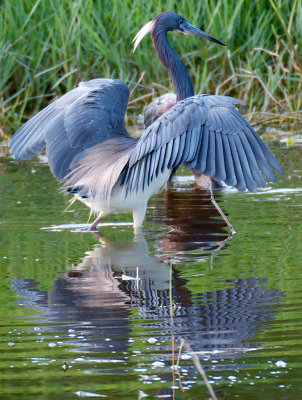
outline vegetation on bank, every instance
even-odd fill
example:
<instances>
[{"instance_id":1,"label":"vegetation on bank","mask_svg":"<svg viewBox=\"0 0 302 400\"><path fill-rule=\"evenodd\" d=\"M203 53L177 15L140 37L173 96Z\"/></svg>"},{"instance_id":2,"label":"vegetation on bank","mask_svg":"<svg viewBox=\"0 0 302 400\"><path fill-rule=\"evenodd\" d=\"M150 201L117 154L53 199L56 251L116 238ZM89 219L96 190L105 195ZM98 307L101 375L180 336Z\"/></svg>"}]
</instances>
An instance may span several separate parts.
<instances>
[{"instance_id":1,"label":"vegetation on bank","mask_svg":"<svg viewBox=\"0 0 302 400\"><path fill-rule=\"evenodd\" d=\"M190 70L196 93L215 93L231 95L242 99L257 122L273 122L277 117L290 124L292 130L302 126L301 104L302 96L302 0L210 0L204 1L190 0L146 2L134 0L2 0L0 14L0 134L11 134L20 122L24 122L53 98L73 88L79 81L100 77L121 78L131 87L130 114L135 112L154 96L173 90L170 79L155 55L150 38L146 37L132 55L132 40L139 28L161 11L170 10L178 12L194 25L222 40L227 44L227 49L197 38L170 34L170 40Z\"/></svg>"}]
</instances>

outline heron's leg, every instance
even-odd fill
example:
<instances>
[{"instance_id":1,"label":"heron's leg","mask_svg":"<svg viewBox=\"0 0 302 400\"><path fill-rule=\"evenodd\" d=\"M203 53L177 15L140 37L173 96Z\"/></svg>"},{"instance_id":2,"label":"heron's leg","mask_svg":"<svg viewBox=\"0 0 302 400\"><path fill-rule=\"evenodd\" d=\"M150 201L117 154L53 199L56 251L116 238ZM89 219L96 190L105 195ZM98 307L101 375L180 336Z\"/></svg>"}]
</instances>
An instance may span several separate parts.
<instances>
[{"instance_id":1,"label":"heron's leg","mask_svg":"<svg viewBox=\"0 0 302 400\"><path fill-rule=\"evenodd\" d=\"M236 232L233 227L231 223L227 217L224 213L219 205L216 201L214 197L213 190L213 186L212 188L213 182L211 182L210 187L209 186L211 196L211 200L214 205L225 222L229 228L231 232L231 236L233 236Z\"/></svg>"},{"instance_id":2,"label":"heron's leg","mask_svg":"<svg viewBox=\"0 0 302 400\"><path fill-rule=\"evenodd\" d=\"M143 206L139 206L141 207L133 210L133 215L134 229L135 233L139 233L145 217L146 211L146 204Z\"/></svg>"},{"instance_id":3,"label":"heron's leg","mask_svg":"<svg viewBox=\"0 0 302 400\"><path fill-rule=\"evenodd\" d=\"M200 173L195 173L192 168L192 171L195 178L196 184L196 185L198 188L207 189L211 190L212 186L212 181L211 177L206 176Z\"/></svg>"},{"instance_id":4,"label":"heron's leg","mask_svg":"<svg viewBox=\"0 0 302 400\"><path fill-rule=\"evenodd\" d=\"M91 230L96 230L99 223L104 217L108 215L108 213L103 211L101 211L98 215L97 217L89 228Z\"/></svg>"}]
</instances>

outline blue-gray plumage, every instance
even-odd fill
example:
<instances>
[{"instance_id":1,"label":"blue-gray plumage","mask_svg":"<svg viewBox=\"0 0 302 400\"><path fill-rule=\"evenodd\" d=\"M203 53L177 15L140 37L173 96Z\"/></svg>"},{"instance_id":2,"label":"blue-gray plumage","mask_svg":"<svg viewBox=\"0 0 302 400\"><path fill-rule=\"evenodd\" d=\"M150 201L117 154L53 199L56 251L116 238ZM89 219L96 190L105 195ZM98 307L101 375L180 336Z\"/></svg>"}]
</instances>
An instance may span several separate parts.
<instances>
[{"instance_id":1,"label":"blue-gray plumage","mask_svg":"<svg viewBox=\"0 0 302 400\"><path fill-rule=\"evenodd\" d=\"M69 191L99 214L92 226L93 230L102 218L110 212L133 211L135 229L141 227L144 218L149 197L163 187L180 164L184 163L197 174L201 173L242 190L256 191L256 185L262 186L266 184L262 174L271 181L277 180L272 170L282 173L282 169L273 155L257 134L236 109L236 104L242 104L239 100L225 96L194 95L192 84L186 68L176 52L170 45L167 38L167 32L173 30L202 37L222 45L223 43L189 24L184 18L174 13L166 12L160 14L142 28L134 39L134 50L147 32L151 32L155 49L161 61L172 77L177 99L177 103L150 125L139 140L132 139L125 126L124 121L129 95L129 88L121 80L97 79L80 83L78 87L56 100L18 129L10 143L11 151L15 158L24 159L30 158L45 148L52 173L61 181L69 185Z\"/></svg>"},{"instance_id":2,"label":"blue-gray plumage","mask_svg":"<svg viewBox=\"0 0 302 400\"><path fill-rule=\"evenodd\" d=\"M256 191L256 183L260 186L266 186L260 171L271 181L277 181L272 169L282 173L279 164L268 148L237 110L235 104L241 104L238 100L225 96L219 96L197 95L181 101L154 122L145 132L135 147L129 159L127 172L122 183L129 187L133 186L133 176L138 177L131 171L140 167L140 160L153 153L161 154L155 157L156 164L151 162L145 170L144 175L153 176L155 168L160 170L177 168L183 162L197 173L202 173L212 177L218 181L227 181L241 191L247 190ZM137 181L136 186L140 187L143 182ZM228 122L224 127L224 117Z\"/></svg>"}]
</instances>

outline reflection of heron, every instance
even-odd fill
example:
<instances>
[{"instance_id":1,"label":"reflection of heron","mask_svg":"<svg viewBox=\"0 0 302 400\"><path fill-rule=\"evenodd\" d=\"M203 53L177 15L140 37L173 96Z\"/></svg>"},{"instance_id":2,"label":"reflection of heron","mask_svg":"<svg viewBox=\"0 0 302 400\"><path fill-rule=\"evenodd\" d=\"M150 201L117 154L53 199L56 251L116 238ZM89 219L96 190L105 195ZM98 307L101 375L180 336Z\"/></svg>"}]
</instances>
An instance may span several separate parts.
<instances>
[{"instance_id":1,"label":"reflection of heron","mask_svg":"<svg viewBox=\"0 0 302 400\"><path fill-rule=\"evenodd\" d=\"M101 238L100 244L86 254L82 261L63 276L56 279L53 284L53 290L45 292L35 288L39 283L29 279L15 279L12 283L15 290L22 296L21 305L26 307L40 310L45 314L41 318L43 322L53 323L56 331L66 331L71 327L86 340L84 351L96 352L101 351L126 351L129 344L128 340L130 335L130 309L131 299L127 292L120 289L120 282L132 281L136 290L143 280L148 287L152 288L152 292L167 291L169 287L169 266L162 263L157 259L149 255L147 244L142 235L138 235L133 242L114 242ZM84 340L74 338L74 345L80 352ZM139 268L139 279L135 279ZM105 341L108 337L111 341Z\"/></svg>"},{"instance_id":2,"label":"reflection of heron","mask_svg":"<svg viewBox=\"0 0 302 400\"><path fill-rule=\"evenodd\" d=\"M281 167L268 148L240 114L235 105L242 102L226 96L210 96L204 95L194 96L193 87L187 69L167 40L167 31L176 31L201 37L222 45L222 42L192 26L180 15L170 12L163 12L143 27L135 37L134 50L147 32L151 32L155 49L161 61L172 77L178 103L148 127L139 140L131 138L125 127L124 120L129 94L129 88L121 80L97 79L80 83L79 87L62 96L31 119L19 129L10 143L11 151L15 158L27 159L40 151L45 147L51 171L59 179L70 185L69 190L99 215L90 228L95 229L102 218L109 213L116 212L133 211L134 228L140 227L144 219L148 198L166 184L180 164L184 163L196 173L202 173L226 184L234 186L241 191L249 190L256 191L256 184L265 187L266 183L261 173L272 181L277 180L271 168L282 173Z\"/></svg>"},{"instance_id":3,"label":"reflection of heron","mask_svg":"<svg viewBox=\"0 0 302 400\"><path fill-rule=\"evenodd\" d=\"M173 284L173 320L171 320L169 298L169 291L158 292L157 297L145 295L149 288L141 284L141 292L137 292L129 287L134 288L134 282L122 282L122 288L128 293L133 307L138 307L140 318L149 321L148 326L151 326L159 331L164 340L173 332L176 340L183 338L190 344L193 350L204 352L216 350L221 350L223 353L222 357L231 357L235 354L240 354L244 349L248 349L250 345L246 340L252 337L264 326L259 323L266 323L272 320L276 311L272 306L278 304L279 298L285 296L280 291L266 288L267 279L252 278L230 279L225 282L227 288L215 291L193 294L185 287L186 280L179 278L177 271L174 271ZM256 343L252 343L252 347L257 347ZM154 320L153 327L149 320Z\"/></svg>"},{"instance_id":4,"label":"reflection of heron","mask_svg":"<svg viewBox=\"0 0 302 400\"><path fill-rule=\"evenodd\" d=\"M218 217L220 216L213 204L211 200L211 195L209 191L191 187L181 191L177 188L171 188L164 193L164 199L163 203L156 199L152 200L150 211L152 214L151 220L155 222L160 222L165 224L172 228L164 237L159 240L156 246L163 257L167 258L172 257L174 261L178 258L183 259L188 257L193 258L197 261L205 255L209 255L209 251L214 251L224 248L231 237L225 230L225 223Z\"/></svg>"},{"instance_id":5,"label":"reflection of heron","mask_svg":"<svg viewBox=\"0 0 302 400\"><path fill-rule=\"evenodd\" d=\"M270 321L275 314L272 305L277 304L281 292L266 288L266 281L255 278L228 280L225 284L226 288L215 291L192 294L186 285L186 279L180 276L177 268L172 271L172 293L169 288L170 267L149 254L145 238L140 234L133 243L109 241L102 237L100 244L86 254L81 263L68 272L65 276L57 278L54 282L54 289L46 293L34 287L37 283L30 280L15 279L12 283L14 289L22 296L21 305L26 307L39 309L45 314L41 316L34 315L35 320L39 317L47 331L54 329L56 336L61 330L64 336L68 329L73 328L81 338L73 337L73 345L78 352L119 351L127 350L133 324L144 326L144 332L157 332L163 342L169 343L171 331L177 339L184 338L197 351L211 351L215 349L223 350L225 356L234 352L239 352L249 347L248 343L242 342L255 334L259 328L258 323ZM170 312L170 300L172 296L175 306L172 320ZM135 319L131 322L130 307L135 309ZM85 338L85 348L81 347Z\"/></svg>"}]
</instances>

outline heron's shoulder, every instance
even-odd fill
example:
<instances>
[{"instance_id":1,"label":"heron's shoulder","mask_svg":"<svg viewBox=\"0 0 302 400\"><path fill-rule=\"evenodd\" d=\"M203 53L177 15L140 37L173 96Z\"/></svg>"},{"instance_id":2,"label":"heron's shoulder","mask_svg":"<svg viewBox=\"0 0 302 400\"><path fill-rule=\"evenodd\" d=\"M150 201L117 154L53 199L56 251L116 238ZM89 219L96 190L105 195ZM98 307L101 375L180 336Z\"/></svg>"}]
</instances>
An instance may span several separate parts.
<instances>
[{"instance_id":1,"label":"heron's shoulder","mask_svg":"<svg viewBox=\"0 0 302 400\"><path fill-rule=\"evenodd\" d=\"M224 104L225 106L232 105L244 105L244 103L239 99L229 96L221 95L199 94L194 96L193 96L186 99L183 101L187 100L189 102L194 102L201 105L215 106L219 105L223 106Z\"/></svg>"},{"instance_id":2,"label":"heron's shoulder","mask_svg":"<svg viewBox=\"0 0 302 400\"><path fill-rule=\"evenodd\" d=\"M96 78L91 80L79 82L78 86L81 88L85 88L89 90L115 90L124 91L126 95L127 94L130 93L129 87L126 84L126 83L119 79L118 79Z\"/></svg>"},{"instance_id":3,"label":"heron's shoulder","mask_svg":"<svg viewBox=\"0 0 302 400\"><path fill-rule=\"evenodd\" d=\"M243 105L243 102L240 100L229 96L219 95L199 94L187 98L182 100L178 102L162 115L162 120L172 120L174 121L176 117L185 114L188 116L193 112L199 110L206 113L209 109L218 111L219 108L229 108L237 110L237 105Z\"/></svg>"}]
</instances>

